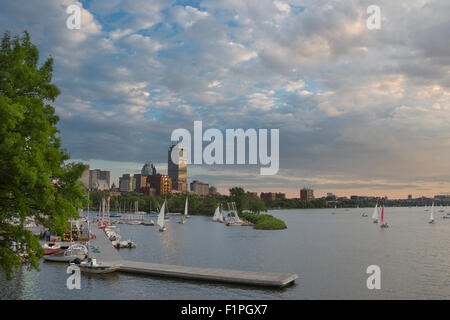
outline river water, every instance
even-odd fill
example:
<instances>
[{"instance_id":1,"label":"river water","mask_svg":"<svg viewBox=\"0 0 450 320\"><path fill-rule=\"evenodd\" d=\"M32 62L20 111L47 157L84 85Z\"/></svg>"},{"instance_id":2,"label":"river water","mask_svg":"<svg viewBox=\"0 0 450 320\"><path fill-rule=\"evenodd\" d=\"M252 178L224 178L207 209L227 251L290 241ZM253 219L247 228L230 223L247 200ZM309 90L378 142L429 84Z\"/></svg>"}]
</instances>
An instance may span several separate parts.
<instances>
[{"instance_id":1,"label":"river water","mask_svg":"<svg viewBox=\"0 0 450 320\"><path fill-rule=\"evenodd\" d=\"M450 219L441 219L444 213L436 212L436 224L428 225L429 213L422 208L385 208L385 219L391 227L384 230L370 221L372 208L348 209L276 210L269 213L287 222L288 229L273 231L254 230L250 227L227 227L222 224L212 222L210 217L192 216L185 225L177 224L178 217L172 217L168 222L168 232L162 233L154 226L118 224L123 239L131 239L137 243L137 249L121 249L120 253L123 259L169 264L256 271L295 273L299 276L294 285L280 290L169 279L116 273L107 275L90 275L82 274L80 290L70 290L66 288L67 265L59 263L40 262L40 272L23 269L17 272L14 280L8 282L0 272L0 299L450 299ZM369 276L366 272L369 265L378 265L381 270L381 290L367 290L366 281ZM366 212L370 217L362 217L361 212Z\"/></svg>"}]
</instances>

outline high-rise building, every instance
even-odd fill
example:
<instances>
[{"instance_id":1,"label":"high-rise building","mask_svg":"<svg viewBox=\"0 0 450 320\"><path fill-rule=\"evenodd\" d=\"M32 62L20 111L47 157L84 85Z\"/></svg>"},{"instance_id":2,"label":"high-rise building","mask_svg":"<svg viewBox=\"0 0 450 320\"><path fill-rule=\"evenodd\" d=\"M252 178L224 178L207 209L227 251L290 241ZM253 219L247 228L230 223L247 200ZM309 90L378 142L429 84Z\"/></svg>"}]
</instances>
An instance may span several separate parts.
<instances>
[{"instance_id":1,"label":"high-rise building","mask_svg":"<svg viewBox=\"0 0 450 320\"><path fill-rule=\"evenodd\" d=\"M99 169L94 169L96 170L90 170L89 173L89 189L104 190L109 190L110 186L110 171L103 171Z\"/></svg>"},{"instance_id":2,"label":"high-rise building","mask_svg":"<svg viewBox=\"0 0 450 320\"><path fill-rule=\"evenodd\" d=\"M154 188L157 195L161 195L168 194L172 192L172 182L171 178L167 175L155 174L157 175L151 175L147 176L147 185L144 189L144 193L148 194L146 193L148 189L150 192L150 188Z\"/></svg>"},{"instance_id":3,"label":"high-rise building","mask_svg":"<svg viewBox=\"0 0 450 320\"><path fill-rule=\"evenodd\" d=\"M172 189L181 192L187 192L187 153L185 149L181 145L177 144L178 145L173 145L169 148L168 155L168 175L172 181ZM175 156L172 162L172 153Z\"/></svg>"},{"instance_id":4,"label":"high-rise building","mask_svg":"<svg viewBox=\"0 0 450 320\"><path fill-rule=\"evenodd\" d=\"M313 189L305 188L304 188L300 190L300 200L305 201L309 201L314 200Z\"/></svg>"},{"instance_id":5,"label":"high-rise building","mask_svg":"<svg viewBox=\"0 0 450 320\"><path fill-rule=\"evenodd\" d=\"M136 174L134 175L135 183L135 189L137 192L141 192L140 189L143 188L147 186L147 179L149 175L141 174Z\"/></svg>"},{"instance_id":6,"label":"high-rise building","mask_svg":"<svg viewBox=\"0 0 450 320\"><path fill-rule=\"evenodd\" d=\"M157 174L156 169L152 162L151 161L147 161L142 168L141 173L143 175L155 175Z\"/></svg>"},{"instance_id":7,"label":"high-rise building","mask_svg":"<svg viewBox=\"0 0 450 320\"><path fill-rule=\"evenodd\" d=\"M209 193L209 184L199 181L195 180L190 184L190 190L196 194L196 195L203 196L207 196Z\"/></svg>"},{"instance_id":8,"label":"high-rise building","mask_svg":"<svg viewBox=\"0 0 450 320\"><path fill-rule=\"evenodd\" d=\"M122 192L131 192L135 191L135 179L134 174L123 174L122 177L119 178L119 191Z\"/></svg>"}]
</instances>

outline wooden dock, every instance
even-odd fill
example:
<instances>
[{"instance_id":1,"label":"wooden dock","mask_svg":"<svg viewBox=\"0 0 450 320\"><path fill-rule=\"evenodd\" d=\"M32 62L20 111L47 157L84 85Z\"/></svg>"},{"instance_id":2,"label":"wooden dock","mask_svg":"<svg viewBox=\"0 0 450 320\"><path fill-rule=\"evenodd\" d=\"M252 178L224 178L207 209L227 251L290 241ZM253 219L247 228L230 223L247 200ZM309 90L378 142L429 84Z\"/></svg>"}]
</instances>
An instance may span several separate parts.
<instances>
[{"instance_id":1,"label":"wooden dock","mask_svg":"<svg viewBox=\"0 0 450 320\"><path fill-rule=\"evenodd\" d=\"M226 269L207 268L160 264L154 263L123 260L117 250L112 245L103 230L95 231L97 238L90 241L92 246L98 248L100 252L91 254L94 257L99 261L107 263L121 264L120 272L181 279L204 281L218 283L225 283L258 286L266 287L281 288L293 283L298 278L297 274L291 274L243 271Z\"/></svg>"},{"instance_id":2,"label":"wooden dock","mask_svg":"<svg viewBox=\"0 0 450 320\"><path fill-rule=\"evenodd\" d=\"M295 274L284 274L278 273L256 272L223 269L209 268L193 267L173 265L158 264L154 263L123 260L115 262L123 264L118 272L131 273L165 277L203 281L227 283L281 288L293 283L298 276Z\"/></svg>"}]
</instances>

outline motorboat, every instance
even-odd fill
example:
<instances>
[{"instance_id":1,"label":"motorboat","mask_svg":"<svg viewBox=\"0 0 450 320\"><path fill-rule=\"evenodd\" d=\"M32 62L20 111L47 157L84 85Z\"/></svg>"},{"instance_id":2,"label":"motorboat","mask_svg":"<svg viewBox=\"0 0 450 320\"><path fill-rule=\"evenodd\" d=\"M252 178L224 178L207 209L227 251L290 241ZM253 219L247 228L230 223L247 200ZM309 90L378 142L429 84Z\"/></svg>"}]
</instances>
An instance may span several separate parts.
<instances>
[{"instance_id":1,"label":"motorboat","mask_svg":"<svg viewBox=\"0 0 450 320\"><path fill-rule=\"evenodd\" d=\"M55 253L63 249L61 247L59 244L52 242L49 243L44 243L44 245L42 246L44 250L44 254L47 255L51 255L49 254Z\"/></svg>"},{"instance_id":2,"label":"motorboat","mask_svg":"<svg viewBox=\"0 0 450 320\"><path fill-rule=\"evenodd\" d=\"M109 264L97 263L96 259L94 258L89 258L87 261L81 262L78 266L82 272L84 272L94 274L105 274L113 272L121 268L121 264Z\"/></svg>"}]
</instances>

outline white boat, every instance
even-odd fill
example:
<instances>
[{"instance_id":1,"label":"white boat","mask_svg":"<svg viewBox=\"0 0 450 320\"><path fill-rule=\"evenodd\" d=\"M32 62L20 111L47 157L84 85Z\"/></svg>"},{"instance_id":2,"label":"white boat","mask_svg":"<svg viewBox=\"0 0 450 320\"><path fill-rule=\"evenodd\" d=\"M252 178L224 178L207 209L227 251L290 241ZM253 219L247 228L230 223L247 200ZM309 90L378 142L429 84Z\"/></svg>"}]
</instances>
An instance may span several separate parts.
<instances>
[{"instance_id":1,"label":"white boat","mask_svg":"<svg viewBox=\"0 0 450 320\"><path fill-rule=\"evenodd\" d=\"M141 224L144 225L149 226L153 226L155 224L153 220L151 219L148 221L142 221Z\"/></svg>"},{"instance_id":2,"label":"white boat","mask_svg":"<svg viewBox=\"0 0 450 320\"><path fill-rule=\"evenodd\" d=\"M43 257L45 261L62 262L72 262L76 260L77 259L81 260L81 261L85 259L88 253L86 246L79 244L75 244L71 246L66 250L62 250Z\"/></svg>"},{"instance_id":3,"label":"white boat","mask_svg":"<svg viewBox=\"0 0 450 320\"><path fill-rule=\"evenodd\" d=\"M127 241L121 241L120 244L120 246L118 247L123 248L136 248L136 244L130 240L125 240Z\"/></svg>"},{"instance_id":4,"label":"white boat","mask_svg":"<svg viewBox=\"0 0 450 320\"><path fill-rule=\"evenodd\" d=\"M104 274L113 272L119 269L120 269L121 265L119 264L109 264L97 263L96 259L90 257L87 261L83 262L78 265L81 271L83 272L97 274Z\"/></svg>"},{"instance_id":5,"label":"white boat","mask_svg":"<svg viewBox=\"0 0 450 320\"><path fill-rule=\"evenodd\" d=\"M157 223L160 228L159 229L160 232L163 232L167 230L167 228L165 226L165 221L164 216L165 212L166 200L165 200L160 210L160 212L158 216Z\"/></svg>"},{"instance_id":6,"label":"white boat","mask_svg":"<svg viewBox=\"0 0 450 320\"><path fill-rule=\"evenodd\" d=\"M230 212L227 217L226 227L227 226L242 226L243 224L243 222L238 215L237 209L235 203L233 203L235 202L231 203L231 210L230 208L230 204L228 204L229 206Z\"/></svg>"},{"instance_id":7,"label":"white boat","mask_svg":"<svg viewBox=\"0 0 450 320\"><path fill-rule=\"evenodd\" d=\"M374 223L378 223L378 208L377 204L378 206L377 202L373 212L372 217Z\"/></svg>"},{"instance_id":8,"label":"white boat","mask_svg":"<svg viewBox=\"0 0 450 320\"><path fill-rule=\"evenodd\" d=\"M135 220L131 220L127 222L128 224L133 225L140 225L141 223L141 221Z\"/></svg>"},{"instance_id":9,"label":"white boat","mask_svg":"<svg viewBox=\"0 0 450 320\"><path fill-rule=\"evenodd\" d=\"M185 224L187 221L185 217L188 215L188 197L186 197L185 207L184 214L181 218L179 222L181 224Z\"/></svg>"},{"instance_id":10,"label":"white boat","mask_svg":"<svg viewBox=\"0 0 450 320\"><path fill-rule=\"evenodd\" d=\"M434 212L434 201L431 208L430 219L429 224L433 224L435 223Z\"/></svg>"}]
</instances>

